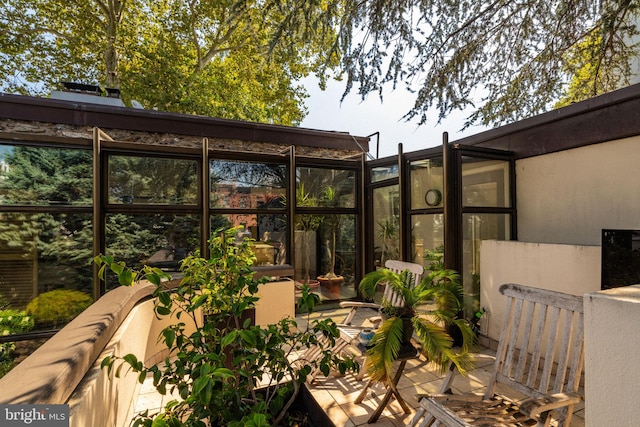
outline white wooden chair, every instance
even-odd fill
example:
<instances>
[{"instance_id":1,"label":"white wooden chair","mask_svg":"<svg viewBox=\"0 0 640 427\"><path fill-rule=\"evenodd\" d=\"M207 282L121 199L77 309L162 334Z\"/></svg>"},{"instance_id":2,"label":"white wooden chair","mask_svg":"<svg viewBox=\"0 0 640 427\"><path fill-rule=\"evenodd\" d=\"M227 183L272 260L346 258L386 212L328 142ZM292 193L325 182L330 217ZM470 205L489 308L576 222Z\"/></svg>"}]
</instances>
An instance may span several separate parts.
<instances>
[{"instance_id":1,"label":"white wooden chair","mask_svg":"<svg viewBox=\"0 0 640 427\"><path fill-rule=\"evenodd\" d=\"M582 297L506 283L500 287L500 292L508 298L503 326L497 350L492 376L483 395L473 394L459 395L443 394L420 398L421 407L410 425L483 426L549 426L552 418L561 426L570 426L574 406L583 399L579 393L583 364L583 308ZM503 384L529 397L519 404L495 393L497 384ZM441 390L447 390L451 380L448 376L449 384L443 384Z\"/></svg>"},{"instance_id":2,"label":"white wooden chair","mask_svg":"<svg viewBox=\"0 0 640 427\"><path fill-rule=\"evenodd\" d=\"M381 315L376 315L368 318L368 324L353 324L358 309L366 308L370 308L380 311L382 304L363 302L345 301L340 303L340 307L345 308L350 308L350 310L342 322L337 325L341 333L341 337L346 341L356 345L358 344L358 336L361 331L368 328L376 329L379 325L381 321ZM384 267L397 273L409 270L414 276L414 282L416 285L420 283L424 270L423 266L419 264L395 260L387 260ZM386 285L383 292L382 300L389 302L392 306L403 307L405 303L403 297L392 289L390 286ZM362 379L364 375L364 369L361 369L357 379Z\"/></svg>"}]
</instances>

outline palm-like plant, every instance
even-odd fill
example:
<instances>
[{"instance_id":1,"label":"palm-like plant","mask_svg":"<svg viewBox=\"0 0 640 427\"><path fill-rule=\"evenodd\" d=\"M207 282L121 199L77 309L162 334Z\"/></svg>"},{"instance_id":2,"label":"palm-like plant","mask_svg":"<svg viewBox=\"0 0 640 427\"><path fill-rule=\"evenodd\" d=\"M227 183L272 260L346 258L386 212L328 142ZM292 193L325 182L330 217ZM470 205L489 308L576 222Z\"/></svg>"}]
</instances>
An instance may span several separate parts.
<instances>
[{"instance_id":1,"label":"palm-like plant","mask_svg":"<svg viewBox=\"0 0 640 427\"><path fill-rule=\"evenodd\" d=\"M407 270L397 273L387 269L380 269L366 275L360 283L360 289L365 296L373 297L378 284L385 283L404 299L404 306L392 306L389 301L382 300L382 312L388 314L376 332L371 342L372 347L368 350L365 365L371 380L386 382L393 386L391 379L393 374L392 367L395 360L404 353L407 344L406 340L415 332L424 354L444 372L452 361L463 374L470 366L469 350L476 343L476 337L466 320L458 318L462 302L462 287L459 282L459 276L455 271L444 269L432 271L422 279L420 283L415 283L414 275ZM459 350L453 348L453 340L447 329L455 324L460 330L462 337L462 344ZM406 325L409 325L409 331L405 330Z\"/></svg>"}]
</instances>

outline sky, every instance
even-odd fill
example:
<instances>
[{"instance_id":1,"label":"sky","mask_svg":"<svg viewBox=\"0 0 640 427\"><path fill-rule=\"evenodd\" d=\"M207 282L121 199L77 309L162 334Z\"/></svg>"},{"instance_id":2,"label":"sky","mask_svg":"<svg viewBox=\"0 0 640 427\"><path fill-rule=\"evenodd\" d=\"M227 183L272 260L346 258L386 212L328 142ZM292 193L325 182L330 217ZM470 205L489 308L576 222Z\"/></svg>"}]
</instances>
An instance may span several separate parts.
<instances>
[{"instance_id":1,"label":"sky","mask_svg":"<svg viewBox=\"0 0 640 427\"><path fill-rule=\"evenodd\" d=\"M305 102L309 113L299 126L315 129L347 132L355 136L367 136L380 131L379 156L376 156L376 138L372 137L370 143L370 153L375 157L381 158L398 154L398 143L403 143L403 152L410 152L441 145L443 132L448 132L450 141L454 141L463 137L475 134L487 129L478 126L469 128L460 132L468 112L457 112L450 115L437 125L437 111L433 112L427 123L417 127L417 119L412 122L405 122L402 118L414 104L414 96L403 89L385 92L382 104L377 94L372 94L363 102L355 91L349 94L341 104L340 99L344 90L344 82L330 81L325 92L319 89L316 78L310 77L301 82L307 89L310 96Z\"/></svg>"}]
</instances>

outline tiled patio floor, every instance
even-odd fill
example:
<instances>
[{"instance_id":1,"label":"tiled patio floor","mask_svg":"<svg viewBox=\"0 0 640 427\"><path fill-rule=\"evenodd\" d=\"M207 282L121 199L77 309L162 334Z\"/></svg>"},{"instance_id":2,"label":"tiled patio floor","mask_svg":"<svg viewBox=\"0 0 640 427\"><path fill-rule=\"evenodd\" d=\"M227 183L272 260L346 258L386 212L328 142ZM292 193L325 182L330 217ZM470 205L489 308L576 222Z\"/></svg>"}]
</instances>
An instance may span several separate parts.
<instances>
[{"instance_id":1,"label":"tiled patio floor","mask_svg":"<svg viewBox=\"0 0 640 427\"><path fill-rule=\"evenodd\" d=\"M367 425L376 426L405 426L413 419L418 405L416 394L435 393L439 391L443 376L437 372L432 364L427 363L423 357L408 361L402 378L398 384L398 390L411 409L411 414L405 414L397 400L392 399L376 423L368 424L367 421L378 406L386 391L382 385L376 384L370 387L364 400L359 404L353 403L365 385L367 380L358 381L353 373L342 376L318 377L309 388L314 398L325 411L336 426L343 427L350 427ZM459 375L454 379L452 387L454 393L473 392L482 392L485 384L489 378L495 352L482 348L476 355L475 368L464 377ZM150 380L141 385L138 400L132 404L132 414L149 409L150 413L158 410L173 397L159 395L152 386ZM339 323L348 312L344 309L319 311L311 315L311 319L331 317ZM571 426L576 427L584 427L584 403L576 409ZM517 392L503 389L499 386L497 391L509 397L518 398ZM359 310L360 319L367 318L375 314L374 310ZM299 325L304 326L306 322L306 315L297 317ZM354 346L350 350L358 354L357 350ZM353 323L357 324L358 318Z\"/></svg>"}]
</instances>

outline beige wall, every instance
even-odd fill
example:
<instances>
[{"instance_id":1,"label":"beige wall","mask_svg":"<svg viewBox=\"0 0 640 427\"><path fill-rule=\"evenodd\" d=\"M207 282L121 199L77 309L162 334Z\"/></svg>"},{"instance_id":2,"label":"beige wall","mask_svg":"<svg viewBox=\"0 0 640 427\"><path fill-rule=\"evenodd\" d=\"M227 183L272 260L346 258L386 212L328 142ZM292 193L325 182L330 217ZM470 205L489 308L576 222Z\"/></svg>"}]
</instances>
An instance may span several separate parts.
<instances>
[{"instance_id":1,"label":"beige wall","mask_svg":"<svg viewBox=\"0 0 640 427\"><path fill-rule=\"evenodd\" d=\"M505 306L504 298L497 292L501 284L514 283L578 295L600 290L600 246L582 246L486 240L482 241L480 250L481 272L481 306L486 307L488 312L483 318L481 325L482 333L497 341L499 337Z\"/></svg>"},{"instance_id":2,"label":"beige wall","mask_svg":"<svg viewBox=\"0 0 640 427\"><path fill-rule=\"evenodd\" d=\"M258 288L258 295L260 299L256 303L256 316L255 321L256 325L263 326L277 323L282 319L287 317L291 318L295 318L295 285L293 280L289 279L283 279L283 280L265 283Z\"/></svg>"},{"instance_id":3,"label":"beige wall","mask_svg":"<svg viewBox=\"0 0 640 427\"><path fill-rule=\"evenodd\" d=\"M581 245L600 245L602 228L625 228L640 229L640 193L638 186L640 179L640 136L520 160L516 164L518 224L518 240L531 242L576 244Z\"/></svg>"},{"instance_id":4,"label":"beige wall","mask_svg":"<svg viewBox=\"0 0 640 427\"><path fill-rule=\"evenodd\" d=\"M640 419L639 390L640 372L637 368L637 356L640 352L640 336L637 329L640 324L640 286L631 286L592 293L585 296L585 417L586 427L617 426L637 426Z\"/></svg>"},{"instance_id":5,"label":"beige wall","mask_svg":"<svg viewBox=\"0 0 640 427\"><path fill-rule=\"evenodd\" d=\"M104 358L111 355L123 356L132 353L147 365L158 363L168 355L165 345L158 342L161 330L176 320L169 316L157 319L154 310L154 300L148 300L135 306L129 313L85 377L69 399L70 415L70 427L106 425L121 426L128 425L132 417L132 404L138 389L137 375L129 370L128 365L124 365L119 378L115 378L113 370L110 376L100 365ZM187 323L187 332L194 329L194 325L188 323L188 317L184 316L180 320ZM117 361L115 367L122 363Z\"/></svg>"}]
</instances>

